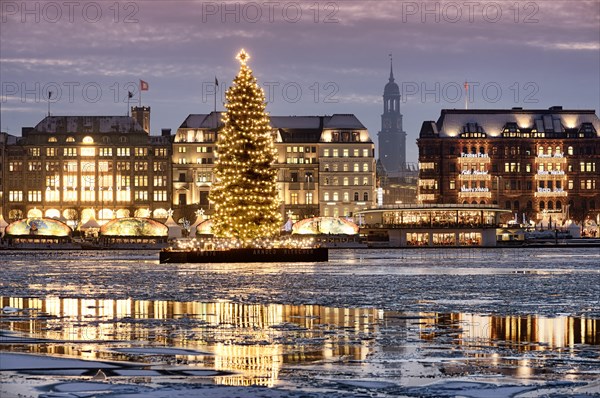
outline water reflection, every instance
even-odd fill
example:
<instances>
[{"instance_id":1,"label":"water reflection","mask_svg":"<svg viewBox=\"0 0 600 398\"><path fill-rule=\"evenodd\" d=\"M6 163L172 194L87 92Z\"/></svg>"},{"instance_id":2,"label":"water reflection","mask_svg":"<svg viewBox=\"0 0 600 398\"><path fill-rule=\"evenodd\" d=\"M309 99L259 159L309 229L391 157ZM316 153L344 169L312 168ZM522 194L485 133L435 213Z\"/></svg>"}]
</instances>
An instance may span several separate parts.
<instances>
[{"instance_id":1,"label":"water reflection","mask_svg":"<svg viewBox=\"0 0 600 398\"><path fill-rule=\"evenodd\" d=\"M110 359L173 363L234 373L215 377L215 382L230 385L275 385L282 368L289 364L357 362L368 366L368 356L378 351L399 357L407 354L417 362L413 354L423 347L458 346L473 357L491 358L492 364L508 361L487 349L491 347L507 348L519 352L533 351L566 352L582 345L600 346L600 320L575 317L502 316L455 313L408 313L366 309L333 308L314 305L299 306L278 304L266 305L223 302L189 302L61 298L57 297L29 298L0 297L0 304L5 310L0 319L0 328L26 334L31 337L53 341L31 344L2 341L0 349L76 356L86 359ZM212 355L178 356L174 359L152 359L115 352L109 348L133 346L131 345L177 347L208 352ZM530 374L531 366L527 358L518 358L515 362L516 374L525 377Z\"/></svg>"}]
</instances>

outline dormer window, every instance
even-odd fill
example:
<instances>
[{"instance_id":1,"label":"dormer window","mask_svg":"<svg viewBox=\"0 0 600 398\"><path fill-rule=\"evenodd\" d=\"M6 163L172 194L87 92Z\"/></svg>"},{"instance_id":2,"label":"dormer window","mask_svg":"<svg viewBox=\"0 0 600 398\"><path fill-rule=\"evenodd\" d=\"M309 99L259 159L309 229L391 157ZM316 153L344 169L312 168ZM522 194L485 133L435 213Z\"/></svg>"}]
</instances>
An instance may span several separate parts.
<instances>
[{"instance_id":1,"label":"dormer window","mask_svg":"<svg viewBox=\"0 0 600 398\"><path fill-rule=\"evenodd\" d=\"M57 138L55 137L49 137L48 142L51 143L55 143L57 142Z\"/></svg>"},{"instance_id":2,"label":"dormer window","mask_svg":"<svg viewBox=\"0 0 600 398\"><path fill-rule=\"evenodd\" d=\"M75 142L75 138L70 136L71 137L67 137L66 140L66 142L71 143Z\"/></svg>"}]
</instances>

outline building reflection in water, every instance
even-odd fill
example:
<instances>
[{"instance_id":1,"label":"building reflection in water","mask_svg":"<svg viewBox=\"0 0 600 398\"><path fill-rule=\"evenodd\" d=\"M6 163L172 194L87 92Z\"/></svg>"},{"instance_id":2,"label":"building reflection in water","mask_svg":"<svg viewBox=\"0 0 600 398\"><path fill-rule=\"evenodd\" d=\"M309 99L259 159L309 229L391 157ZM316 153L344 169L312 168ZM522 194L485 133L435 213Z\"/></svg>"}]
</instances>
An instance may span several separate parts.
<instances>
[{"instance_id":1,"label":"building reflection in water","mask_svg":"<svg viewBox=\"0 0 600 398\"><path fill-rule=\"evenodd\" d=\"M571 317L546 318L537 316L490 316L456 313L451 314L386 312L374 309L353 309L316 306L240 304L228 302L187 302L99 299L80 299L49 297L44 299L0 297L0 306L30 310L0 317L0 328L26 333L34 337L57 340L46 344L34 344L27 347L30 352L72 355L87 359L127 359L124 355L110 352L109 347L132 345L132 341L144 345L177 347L212 352L210 356L189 356L177 357L192 366L208 366L235 373L215 378L216 383L232 385L246 385L255 384L273 386L277 381L280 370L285 364L348 360L364 361L374 348L375 338L384 334L396 336L390 346L380 347L383 351L402 353L407 339L417 337L426 343L440 336L452 336L454 343L476 351L483 345L502 345L520 351L570 349L579 344L600 345L600 320ZM518 364L524 374L529 370L527 364ZM2 349L20 349L15 346L5 345ZM493 361L496 354L487 354Z\"/></svg>"},{"instance_id":2,"label":"building reflection in water","mask_svg":"<svg viewBox=\"0 0 600 398\"><path fill-rule=\"evenodd\" d=\"M44 299L0 297L1 306L35 310L19 313L23 320L14 318L0 322L0 328L26 333L34 337L80 344L38 344L30 347L30 352L73 355L88 359L115 359L115 355L108 351L105 343L99 347L101 341L150 342L154 346L168 346L211 351L215 356L185 357L191 364L212 365L217 370L240 372L233 375L217 377L215 382L232 385L249 385L254 384L274 386L282 364L330 360L342 357L360 361L366 358L372 336L383 313L373 309L350 309L313 306L239 304L228 302L187 302L98 299L79 299L48 297ZM111 346L124 344L115 342Z\"/></svg>"}]
</instances>

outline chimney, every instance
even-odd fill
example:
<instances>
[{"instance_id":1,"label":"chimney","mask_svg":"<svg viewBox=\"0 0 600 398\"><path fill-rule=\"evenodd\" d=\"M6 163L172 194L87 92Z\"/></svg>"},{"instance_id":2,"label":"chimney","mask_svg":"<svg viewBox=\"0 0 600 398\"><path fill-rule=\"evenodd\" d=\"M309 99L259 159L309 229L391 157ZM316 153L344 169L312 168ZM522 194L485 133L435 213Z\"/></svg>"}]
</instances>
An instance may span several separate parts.
<instances>
[{"instance_id":1,"label":"chimney","mask_svg":"<svg viewBox=\"0 0 600 398\"><path fill-rule=\"evenodd\" d=\"M171 134L171 129L169 128L162 128L161 131L161 136L170 136Z\"/></svg>"},{"instance_id":2,"label":"chimney","mask_svg":"<svg viewBox=\"0 0 600 398\"><path fill-rule=\"evenodd\" d=\"M150 134L150 107L142 106L143 107L135 106L131 106L131 116L136 120L146 133Z\"/></svg>"}]
</instances>

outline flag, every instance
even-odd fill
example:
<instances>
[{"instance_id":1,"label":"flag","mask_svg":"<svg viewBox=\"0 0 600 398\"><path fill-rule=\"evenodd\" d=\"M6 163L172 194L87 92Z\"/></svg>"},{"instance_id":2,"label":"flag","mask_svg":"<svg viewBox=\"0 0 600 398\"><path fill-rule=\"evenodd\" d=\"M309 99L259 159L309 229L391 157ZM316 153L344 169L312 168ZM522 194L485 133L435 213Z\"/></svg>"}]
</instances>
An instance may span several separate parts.
<instances>
[{"instance_id":1,"label":"flag","mask_svg":"<svg viewBox=\"0 0 600 398\"><path fill-rule=\"evenodd\" d=\"M140 80L140 91L148 91L149 89L149 85L146 81Z\"/></svg>"},{"instance_id":2,"label":"flag","mask_svg":"<svg viewBox=\"0 0 600 398\"><path fill-rule=\"evenodd\" d=\"M52 99L51 98L53 94L53 92L52 91L48 91L48 99Z\"/></svg>"},{"instance_id":3,"label":"flag","mask_svg":"<svg viewBox=\"0 0 600 398\"><path fill-rule=\"evenodd\" d=\"M464 85L465 91L468 91L469 86L467 81L465 81Z\"/></svg>"},{"instance_id":4,"label":"flag","mask_svg":"<svg viewBox=\"0 0 600 398\"><path fill-rule=\"evenodd\" d=\"M128 97L129 99L133 98L133 93L130 91L128 91Z\"/></svg>"},{"instance_id":5,"label":"flag","mask_svg":"<svg viewBox=\"0 0 600 398\"><path fill-rule=\"evenodd\" d=\"M219 83L217 78L215 75L215 86L218 87L219 85Z\"/></svg>"}]
</instances>

